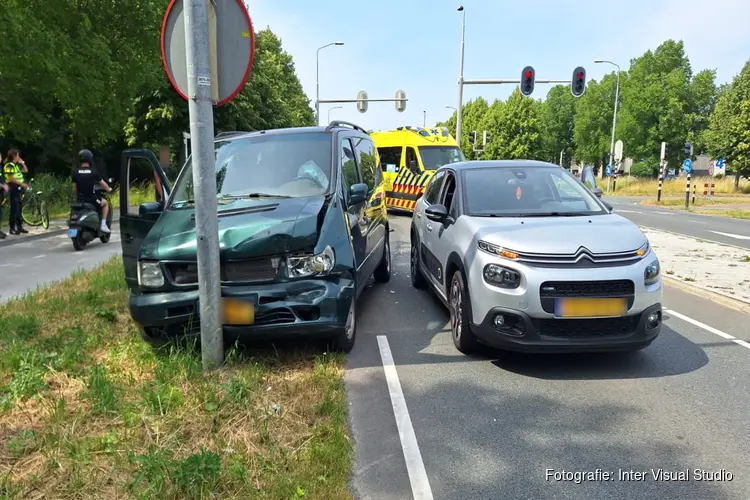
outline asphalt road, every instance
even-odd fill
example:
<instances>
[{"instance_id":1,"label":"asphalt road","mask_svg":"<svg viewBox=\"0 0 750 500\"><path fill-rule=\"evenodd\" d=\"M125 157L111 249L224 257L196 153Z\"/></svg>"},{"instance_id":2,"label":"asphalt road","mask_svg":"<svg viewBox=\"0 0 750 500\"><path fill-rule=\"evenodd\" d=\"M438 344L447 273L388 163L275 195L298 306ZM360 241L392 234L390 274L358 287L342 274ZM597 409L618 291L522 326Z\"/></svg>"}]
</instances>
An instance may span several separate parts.
<instances>
[{"instance_id":1,"label":"asphalt road","mask_svg":"<svg viewBox=\"0 0 750 500\"><path fill-rule=\"evenodd\" d=\"M668 286L665 290L666 323L661 335L648 349L634 354L545 356L510 354L488 350L481 356L468 357L456 351L449 336L447 312L430 292L412 290L408 275L408 218L392 216L392 245L394 274L390 283L366 290L359 305L357 344L349 357L346 375L351 423L357 454L353 484L356 498L388 499L423 498L458 499L580 499L659 498L750 499L749 425L750 391L750 317ZM75 252L65 235L14 244L0 248L0 302L41 285L64 278L77 268L90 268L120 251L117 229L109 244L93 243L82 252ZM724 481L661 481L651 478L651 469L724 471ZM615 474L613 481L547 481L547 470L593 472L598 469ZM645 479L626 481L617 477L618 471L646 471Z\"/></svg>"},{"instance_id":2,"label":"asphalt road","mask_svg":"<svg viewBox=\"0 0 750 500\"><path fill-rule=\"evenodd\" d=\"M674 288L665 288L666 323L661 335L647 350L630 354L596 355L524 355L487 351L484 356L468 357L455 350L450 337L447 312L432 293L411 289L408 274L408 219L392 217L394 276L388 285L375 285L361 298L357 343L350 356L347 376L353 432L358 451L354 481L357 498L411 499L414 491L430 492L420 498L471 499L690 498L713 499L750 498L750 437L747 431L750 420L750 345L725 338L720 334L750 341L749 317ZM651 476L651 469L727 471L734 475L732 481L656 481ZM614 480L582 482L546 480L546 470L595 472L598 468L615 474ZM618 471L647 471L645 479L628 481L618 479ZM381 351L384 336L396 369L385 368ZM396 420L402 422L400 437Z\"/></svg>"},{"instance_id":3,"label":"asphalt road","mask_svg":"<svg viewBox=\"0 0 750 500\"><path fill-rule=\"evenodd\" d=\"M634 198L613 196L603 198L614 206L614 212L627 218L640 226L663 230L686 235L701 239L710 240L746 248L750 248L750 222L743 220L724 217L691 213L640 204L641 198Z\"/></svg>"},{"instance_id":4,"label":"asphalt road","mask_svg":"<svg viewBox=\"0 0 750 500\"><path fill-rule=\"evenodd\" d=\"M41 238L37 237L32 239L24 236L10 236L7 238L17 238L17 242L0 246L0 303L33 290L40 286L64 279L77 269L90 269L113 256L121 253L119 225L114 225L111 238L107 244L103 244L98 240L91 241L82 252L75 251L69 238L64 234Z\"/></svg>"}]
</instances>

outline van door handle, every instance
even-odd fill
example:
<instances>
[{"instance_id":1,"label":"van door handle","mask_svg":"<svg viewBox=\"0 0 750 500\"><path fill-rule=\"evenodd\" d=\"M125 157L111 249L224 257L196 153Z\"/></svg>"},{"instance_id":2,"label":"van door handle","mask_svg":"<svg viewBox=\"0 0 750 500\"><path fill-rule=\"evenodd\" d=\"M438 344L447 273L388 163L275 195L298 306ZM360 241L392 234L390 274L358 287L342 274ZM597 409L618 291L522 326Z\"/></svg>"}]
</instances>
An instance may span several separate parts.
<instances>
[{"instance_id":1,"label":"van door handle","mask_svg":"<svg viewBox=\"0 0 750 500\"><path fill-rule=\"evenodd\" d=\"M125 233L122 237L125 243L131 243L134 239L132 235Z\"/></svg>"},{"instance_id":2,"label":"van door handle","mask_svg":"<svg viewBox=\"0 0 750 500\"><path fill-rule=\"evenodd\" d=\"M429 223L426 227L428 232L431 232L432 231L432 227Z\"/></svg>"}]
</instances>

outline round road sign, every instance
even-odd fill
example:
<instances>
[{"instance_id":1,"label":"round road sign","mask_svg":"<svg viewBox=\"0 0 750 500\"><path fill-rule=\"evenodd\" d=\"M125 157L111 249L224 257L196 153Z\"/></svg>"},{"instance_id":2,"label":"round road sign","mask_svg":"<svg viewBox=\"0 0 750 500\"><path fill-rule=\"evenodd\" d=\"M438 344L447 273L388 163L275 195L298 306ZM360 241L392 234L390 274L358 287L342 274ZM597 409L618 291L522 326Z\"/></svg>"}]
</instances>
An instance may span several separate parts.
<instances>
[{"instance_id":1,"label":"round road sign","mask_svg":"<svg viewBox=\"0 0 750 500\"><path fill-rule=\"evenodd\" d=\"M212 66L210 75L198 75L199 84L211 85L215 104L219 106L226 104L242 91L250 75L254 59L255 37L251 18L243 0L226 0L209 3L209 35ZM189 100L184 5L184 0L171 0L163 18L161 36L161 52L164 69L171 84L182 98Z\"/></svg>"}]
</instances>

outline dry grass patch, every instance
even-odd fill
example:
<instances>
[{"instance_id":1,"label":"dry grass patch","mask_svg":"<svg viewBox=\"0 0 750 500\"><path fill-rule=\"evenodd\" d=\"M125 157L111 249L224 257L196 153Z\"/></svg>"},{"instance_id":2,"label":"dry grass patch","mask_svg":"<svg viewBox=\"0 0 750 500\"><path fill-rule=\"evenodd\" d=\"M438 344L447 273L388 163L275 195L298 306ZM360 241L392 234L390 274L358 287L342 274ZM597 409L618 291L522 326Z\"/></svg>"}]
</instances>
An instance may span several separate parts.
<instances>
[{"instance_id":1,"label":"dry grass patch","mask_svg":"<svg viewBox=\"0 0 750 500\"><path fill-rule=\"evenodd\" d=\"M127 296L119 257L90 273L76 273L71 279L13 302L0 310L0 498L134 497L151 498L350 498L348 480L351 469L352 447L347 434L342 357L307 348L245 352L237 348L230 349L225 368L204 376L198 351L192 346L172 346L156 352L140 339L127 311Z\"/></svg>"},{"instance_id":2,"label":"dry grass patch","mask_svg":"<svg viewBox=\"0 0 750 500\"><path fill-rule=\"evenodd\" d=\"M617 179L616 191L606 195L635 196L656 196L658 185L657 179L622 176ZM750 194L750 180L741 178L739 193L734 190L734 177L716 178L712 179L708 177L691 178L691 194L693 185L697 185L701 193L705 183L714 183L714 193L719 194L733 195ZM680 195L684 196L686 184L685 178L663 180L662 189L662 195ZM602 189L606 190L606 179L598 181Z\"/></svg>"}]
</instances>

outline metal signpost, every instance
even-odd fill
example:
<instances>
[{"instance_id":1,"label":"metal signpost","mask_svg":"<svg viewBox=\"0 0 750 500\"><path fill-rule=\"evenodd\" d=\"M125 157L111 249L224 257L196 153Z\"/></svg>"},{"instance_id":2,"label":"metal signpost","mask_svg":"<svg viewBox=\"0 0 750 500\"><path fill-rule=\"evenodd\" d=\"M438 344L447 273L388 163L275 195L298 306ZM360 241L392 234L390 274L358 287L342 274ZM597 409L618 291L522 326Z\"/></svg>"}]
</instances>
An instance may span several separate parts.
<instances>
[{"instance_id":1,"label":"metal signpost","mask_svg":"<svg viewBox=\"0 0 750 500\"><path fill-rule=\"evenodd\" d=\"M365 113L368 109L368 103L373 102L394 102L397 112L403 112L406 108L406 104L408 100L404 91L402 90L397 91L394 98L384 98L370 99L364 90L358 92L356 99L320 99L319 103L357 103L357 110L361 113Z\"/></svg>"},{"instance_id":2,"label":"metal signpost","mask_svg":"<svg viewBox=\"0 0 750 500\"><path fill-rule=\"evenodd\" d=\"M616 190L616 185L618 174L620 170L622 162L623 154L623 142L619 139L614 146L614 154L615 166L614 170L613 191L614 193Z\"/></svg>"},{"instance_id":3,"label":"metal signpost","mask_svg":"<svg viewBox=\"0 0 750 500\"><path fill-rule=\"evenodd\" d=\"M666 154L666 142L662 142L661 145L660 162L658 183L657 198L657 202L659 202L661 198L663 180L666 166L665 156Z\"/></svg>"},{"instance_id":4,"label":"metal signpost","mask_svg":"<svg viewBox=\"0 0 750 500\"><path fill-rule=\"evenodd\" d=\"M689 158L684 160L683 164L683 168L686 174L687 174L686 179L685 207L687 209L689 208L690 196L690 187L692 166L692 162Z\"/></svg>"},{"instance_id":5,"label":"metal signpost","mask_svg":"<svg viewBox=\"0 0 750 500\"><path fill-rule=\"evenodd\" d=\"M161 49L164 68L172 86L189 104L191 149L193 153L192 169L195 204L195 220L199 282L199 307L203 369L215 368L223 364L223 313L221 306L220 263L214 146L213 105L225 105L242 91L251 72L255 47L254 31L249 14L242 0L171 0L162 22Z\"/></svg>"}]
</instances>

